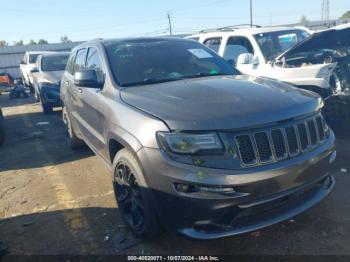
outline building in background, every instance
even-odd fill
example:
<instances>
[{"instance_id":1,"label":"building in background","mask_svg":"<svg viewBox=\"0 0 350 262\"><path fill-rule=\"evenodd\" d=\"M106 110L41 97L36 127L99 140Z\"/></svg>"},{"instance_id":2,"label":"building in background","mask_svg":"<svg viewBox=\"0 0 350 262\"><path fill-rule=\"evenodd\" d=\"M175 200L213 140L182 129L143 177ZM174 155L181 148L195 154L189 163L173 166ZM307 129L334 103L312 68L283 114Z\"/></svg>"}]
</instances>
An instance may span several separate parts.
<instances>
[{"instance_id":1,"label":"building in background","mask_svg":"<svg viewBox=\"0 0 350 262\"><path fill-rule=\"evenodd\" d=\"M17 78L21 77L20 67L20 63L24 56L25 52L34 51L70 51L72 48L81 43L82 42L70 42L68 43L46 44L29 45L17 46L8 46L0 48L0 72L4 72L10 74L13 78Z\"/></svg>"}]
</instances>

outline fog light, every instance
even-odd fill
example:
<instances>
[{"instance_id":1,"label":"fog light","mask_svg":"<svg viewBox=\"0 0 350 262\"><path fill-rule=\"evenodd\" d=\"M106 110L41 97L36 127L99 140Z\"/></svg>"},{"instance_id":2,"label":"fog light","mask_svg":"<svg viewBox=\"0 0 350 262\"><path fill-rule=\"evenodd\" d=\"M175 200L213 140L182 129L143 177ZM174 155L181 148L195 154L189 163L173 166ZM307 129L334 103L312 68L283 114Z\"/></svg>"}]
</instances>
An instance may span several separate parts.
<instances>
[{"instance_id":1,"label":"fog light","mask_svg":"<svg viewBox=\"0 0 350 262\"><path fill-rule=\"evenodd\" d=\"M175 184L175 188L178 192L183 193L205 193L224 194L231 194L236 192L232 187L228 187L210 186L195 185L179 184Z\"/></svg>"},{"instance_id":2,"label":"fog light","mask_svg":"<svg viewBox=\"0 0 350 262\"><path fill-rule=\"evenodd\" d=\"M236 191L232 188L228 187L215 187L199 186L194 186L195 191L209 192L214 193L233 193Z\"/></svg>"},{"instance_id":3,"label":"fog light","mask_svg":"<svg viewBox=\"0 0 350 262\"><path fill-rule=\"evenodd\" d=\"M175 186L177 191L183 193L188 193L190 191L190 187L189 185L181 184L176 184L176 186Z\"/></svg>"}]
</instances>

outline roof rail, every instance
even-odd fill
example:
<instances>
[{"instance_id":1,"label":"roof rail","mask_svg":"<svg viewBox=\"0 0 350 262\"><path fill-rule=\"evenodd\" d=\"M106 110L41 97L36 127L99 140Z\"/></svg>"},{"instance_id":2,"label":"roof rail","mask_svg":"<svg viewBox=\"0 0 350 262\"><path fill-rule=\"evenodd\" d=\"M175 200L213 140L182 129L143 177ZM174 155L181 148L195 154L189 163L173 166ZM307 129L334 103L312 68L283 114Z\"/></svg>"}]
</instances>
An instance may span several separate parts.
<instances>
[{"instance_id":1,"label":"roof rail","mask_svg":"<svg viewBox=\"0 0 350 262\"><path fill-rule=\"evenodd\" d=\"M255 28L259 28L263 27L259 25L241 24L238 24L236 25L226 26L224 27L212 29L205 29L200 31L200 33L212 32L221 31L234 31L238 29L246 28L250 28L250 27Z\"/></svg>"}]
</instances>

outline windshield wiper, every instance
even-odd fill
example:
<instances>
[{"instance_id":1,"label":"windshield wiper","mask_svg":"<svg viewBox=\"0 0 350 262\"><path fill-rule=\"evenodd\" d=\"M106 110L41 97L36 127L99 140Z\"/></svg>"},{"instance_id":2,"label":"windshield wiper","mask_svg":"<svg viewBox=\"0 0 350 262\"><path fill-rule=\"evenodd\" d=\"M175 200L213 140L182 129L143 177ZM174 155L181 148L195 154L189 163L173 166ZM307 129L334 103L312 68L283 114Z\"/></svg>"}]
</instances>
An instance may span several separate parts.
<instances>
[{"instance_id":1,"label":"windshield wiper","mask_svg":"<svg viewBox=\"0 0 350 262\"><path fill-rule=\"evenodd\" d=\"M126 83L121 85L124 87L130 87L134 86L147 85L161 83L175 81L183 79L181 78L173 78L165 79L151 78L147 78L142 81L138 82Z\"/></svg>"},{"instance_id":2,"label":"windshield wiper","mask_svg":"<svg viewBox=\"0 0 350 262\"><path fill-rule=\"evenodd\" d=\"M143 80L144 81L130 83L122 84L123 87L130 87L134 86L147 85L161 83L176 81L182 80L184 79L188 79L204 77L213 76L217 76L230 75L232 74L227 74L221 73L217 74L213 74L201 72L197 74L189 76L184 76L172 78L165 79L153 78L147 78Z\"/></svg>"},{"instance_id":3,"label":"windshield wiper","mask_svg":"<svg viewBox=\"0 0 350 262\"><path fill-rule=\"evenodd\" d=\"M226 76L231 75L233 74L220 73L214 74L202 72L198 72L200 73L195 74L197 75L185 76L177 79L184 79L199 78L203 77L218 76Z\"/></svg>"}]
</instances>

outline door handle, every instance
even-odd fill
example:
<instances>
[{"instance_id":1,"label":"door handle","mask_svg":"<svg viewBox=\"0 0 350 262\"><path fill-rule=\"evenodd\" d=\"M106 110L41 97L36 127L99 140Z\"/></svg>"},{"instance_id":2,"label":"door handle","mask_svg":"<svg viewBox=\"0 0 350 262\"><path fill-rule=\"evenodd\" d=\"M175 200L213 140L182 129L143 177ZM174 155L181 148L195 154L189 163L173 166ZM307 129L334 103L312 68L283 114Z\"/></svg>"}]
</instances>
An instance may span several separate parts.
<instances>
[{"instance_id":1,"label":"door handle","mask_svg":"<svg viewBox=\"0 0 350 262\"><path fill-rule=\"evenodd\" d=\"M83 89L81 88L77 88L77 92L79 93L83 93Z\"/></svg>"}]
</instances>

